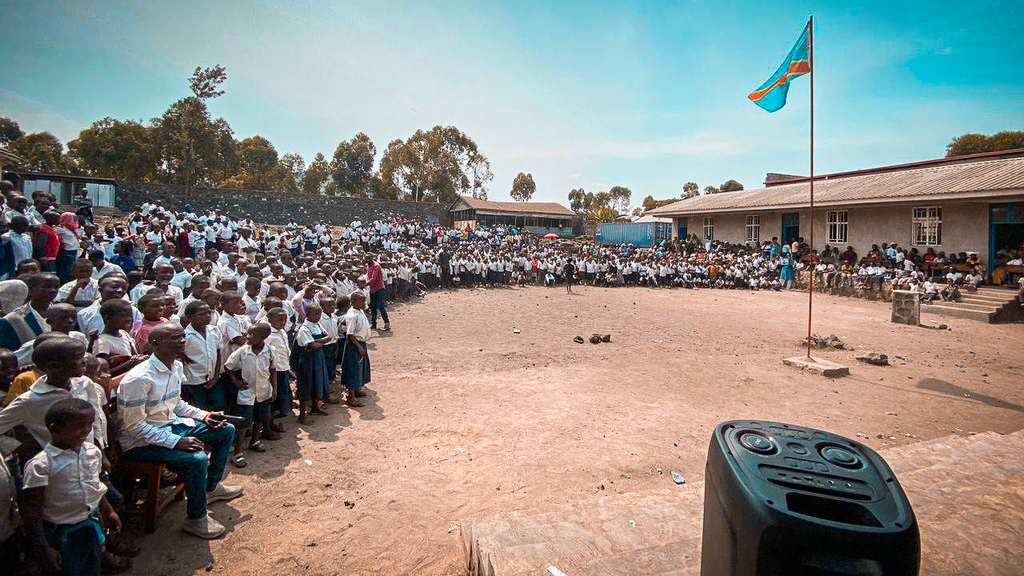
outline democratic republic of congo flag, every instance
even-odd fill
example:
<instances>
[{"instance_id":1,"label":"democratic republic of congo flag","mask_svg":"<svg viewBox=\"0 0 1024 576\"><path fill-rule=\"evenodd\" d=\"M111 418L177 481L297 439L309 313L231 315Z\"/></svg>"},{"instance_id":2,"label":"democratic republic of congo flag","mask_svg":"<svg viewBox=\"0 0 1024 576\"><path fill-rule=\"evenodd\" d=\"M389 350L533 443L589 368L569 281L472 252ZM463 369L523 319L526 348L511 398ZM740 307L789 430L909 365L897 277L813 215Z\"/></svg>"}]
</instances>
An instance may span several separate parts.
<instances>
[{"instance_id":1,"label":"democratic republic of congo flag","mask_svg":"<svg viewBox=\"0 0 1024 576\"><path fill-rule=\"evenodd\" d=\"M808 38L810 21L805 27L796 43L778 69L770 78L753 92L749 94L748 98L760 107L769 112L776 112L785 105L790 81L794 78L807 74L811 71L809 59L809 51Z\"/></svg>"}]
</instances>

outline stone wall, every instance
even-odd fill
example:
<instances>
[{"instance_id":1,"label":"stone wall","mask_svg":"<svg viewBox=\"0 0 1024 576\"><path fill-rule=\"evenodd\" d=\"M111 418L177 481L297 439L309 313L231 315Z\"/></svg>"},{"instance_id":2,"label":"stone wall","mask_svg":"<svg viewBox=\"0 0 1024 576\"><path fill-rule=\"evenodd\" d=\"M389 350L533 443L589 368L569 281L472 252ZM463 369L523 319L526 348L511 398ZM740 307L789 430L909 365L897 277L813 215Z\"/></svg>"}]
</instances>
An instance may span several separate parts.
<instances>
[{"instance_id":1,"label":"stone wall","mask_svg":"<svg viewBox=\"0 0 1024 576\"><path fill-rule=\"evenodd\" d=\"M194 188L189 196L183 186L156 184L122 184L117 188L116 207L125 212L135 211L144 201L155 202L169 209L180 210L185 203L189 203L197 210L219 209L230 214L247 215L255 221L273 224L285 224L292 219L301 224L325 221L336 225L349 223L356 219L367 221L390 215L421 220L433 217L442 222L448 222L447 204L407 202L403 201L342 197L309 196L281 191L264 191L212 188Z\"/></svg>"}]
</instances>

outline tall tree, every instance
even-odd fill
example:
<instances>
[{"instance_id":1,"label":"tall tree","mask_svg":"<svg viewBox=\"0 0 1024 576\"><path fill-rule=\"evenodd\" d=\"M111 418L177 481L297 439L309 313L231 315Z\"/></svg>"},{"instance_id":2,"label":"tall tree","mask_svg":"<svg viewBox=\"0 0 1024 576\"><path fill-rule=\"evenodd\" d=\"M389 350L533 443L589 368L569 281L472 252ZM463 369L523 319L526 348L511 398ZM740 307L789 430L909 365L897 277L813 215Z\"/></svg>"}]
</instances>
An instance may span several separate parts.
<instances>
[{"instance_id":1,"label":"tall tree","mask_svg":"<svg viewBox=\"0 0 1024 576\"><path fill-rule=\"evenodd\" d=\"M330 176L330 167L322 153L317 153L313 160L305 171L300 187L303 192L311 195L324 193L326 184Z\"/></svg>"},{"instance_id":2,"label":"tall tree","mask_svg":"<svg viewBox=\"0 0 1024 576\"><path fill-rule=\"evenodd\" d=\"M136 121L120 121L108 117L95 122L88 128L82 130L77 138L68 143L68 155L75 159L78 170L90 175L112 177L122 182L139 183L154 180L158 162L153 130Z\"/></svg>"},{"instance_id":3,"label":"tall tree","mask_svg":"<svg viewBox=\"0 0 1024 576\"><path fill-rule=\"evenodd\" d=\"M700 190L698 185L694 182L688 182L683 185L683 191L681 195L682 198L685 199L691 198L700 195Z\"/></svg>"},{"instance_id":4,"label":"tall tree","mask_svg":"<svg viewBox=\"0 0 1024 576\"><path fill-rule=\"evenodd\" d=\"M739 191L744 189L743 185L739 182L733 179L730 179L722 184L719 188L719 192L728 192Z\"/></svg>"},{"instance_id":5,"label":"tall tree","mask_svg":"<svg viewBox=\"0 0 1024 576\"><path fill-rule=\"evenodd\" d=\"M226 68L218 64L211 68L202 68L197 66L193 74L189 79L190 88L196 97L204 101L222 96L224 94L224 90L219 89L220 85L227 80Z\"/></svg>"},{"instance_id":6,"label":"tall tree","mask_svg":"<svg viewBox=\"0 0 1024 576\"><path fill-rule=\"evenodd\" d=\"M722 191L717 188L709 185L704 190L704 194L716 194L721 192Z\"/></svg>"},{"instance_id":7,"label":"tall tree","mask_svg":"<svg viewBox=\"0 0 1024 576\"><path fill-rule=\"evenodd\" d=\"M6 146L11 142L25 135L18 122L12 119L5 117L0 117L0 145Z\"/></svg>"},{"instance_id":8,"label":"tall tree","mask_svg":"<svg viewBox=\"0 0 1024 576\"><path fill-rule=\"evenodd\" d=\"M342 141L337 147L331 164L332 178L340 194L351 196L364 197L368 195L373 175L373 167L376 149L370 138L364 133L359 133L350 140Z\"/></svg>"},{"instance_id":9,"label":"tall tree","mask_svg":"<svg viewBox=\"0 0 1024 576\"><path fill-rule=\"evenodd\" d=\"M230 127L224 119L212 120L205 102L195 97L186 97L173 103L161 117L154 118L152 122L156 137L156 149L159 165L168 182L183 184L189 189L198 184L217 184L218 174L223 178L225 165L232 161L232 149L234 142Z\"/></svg>"},{"instance_id":10,"label":"tall tree","mask_svg":"<svg viewBox=\"0 0 1024 576\"><path fill-rule=\"evenodd\" d=\"M300 184L306 170L304 159L298 153L286 153L279 158L281 164L290 176L286 180L285 188L291 192L296 192L300 191Z\"/></svg>"},{"instance_id":11,"label":"tall tree","mask_svg":"<svg viewBox=\"0 0 1024 576\"><path fill-rule=\"evenodd\" d=\"M226 184L247 189L264 190L283 188L287 186L287 180L291 177L291 173L280 163L276 149L266 138L257 135L244 139L238 143L238 153L240 169L239 173Z\"/></svg>"},{"instance_id":12,"label":"tall tree","mask_svg":"<svg viewBox=\"0 0 1024 576\"><path fill-rule=\"evenodd\" d=\"M450 203L463 194L472 194L476 197L486 192L486 183L493 179L489 162L471 138L453 126L435 126L428 132L418 131L408 139L392 141L385 151L380 163L380 174L383 185L382 195L389 197L405 197L415 201L432 201Z\"/></svg>"},{"instance_id":13,"label":"tall tree","mask_svg":"<svg viewBox=\"0 0 1024 576\"><path fill-rule=\"evenodd\" d=\"M49 132L36 132L21 137L13 141L8 147L9 151L21 157L24 161L22 167L28 170L41 172L64 173L68 171L68 161L64 156L64 146L56 136Z\"/></svg>"},{"instance_id":14,"label":"tall tree","mask_svg":"<svg viewBox=\"0 0 1024 576\"><path fill-rule=\"evenodd\" d=\"M525 174L521 172L515 178L509 195L516 201L525 202L529 201L536 190L536 186L532 174Z\"/></svg>"},{"instance_id":15,"label":"tall tree","mask_svg":"<svg viewBox=\"0 0 1024 576\"><path fill-rule=\"evenodd\" d=\"M614 208L621 213L628 213L631 199L631 189L621 186L614 186L608 191Z\"/></svg>"},{"instance_id":16,"label":"tall tree","mask_svg":"<svg viewBox=\"0 0 1024 576\"><path fill-rule=\"evenodd\" d=\"M679 201L677 199L673 198L662 200L655 200L650 194L643 199L642 204L643 211L647 211Z\"/></svg>"},{"instance_id":17,"label":"tall tree","mask_svg":"<svg viewBox=\"0 0 1024 576\"><path fill-rule=\"evenodd\" d=\"M572 189L568 194L568 199L570 203L570 208L576 212L582 212L586 210L584 204L586 196L586 191L582 188L577 189Z\"/></svg>"},{"instance_id":18,"label":"tall tree","mask_svg":"<svg viewBox=\"0 0 1024 576\"><path fill-rule=\"evenodd\" d=\"M599 192L592 195L589 207L587 208L586 217L589 222L594 224L614 222L618 215L618 211L615 208L613 199L609 192Z\"/></svg>"}]
</instances>

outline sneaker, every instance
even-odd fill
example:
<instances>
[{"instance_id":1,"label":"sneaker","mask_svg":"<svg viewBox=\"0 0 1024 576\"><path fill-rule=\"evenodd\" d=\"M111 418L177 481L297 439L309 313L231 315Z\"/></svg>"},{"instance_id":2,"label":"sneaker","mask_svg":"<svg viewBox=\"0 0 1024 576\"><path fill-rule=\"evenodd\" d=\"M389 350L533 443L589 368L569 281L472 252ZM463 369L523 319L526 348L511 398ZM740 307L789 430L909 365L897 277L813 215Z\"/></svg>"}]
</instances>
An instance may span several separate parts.
<instances>
[{"instance_id":1,"label":"sneaker","mask_svg":"<svg viewBox=\"0 0 1024 576\"><path fill-rule=\"evenodd\" d=\"M227 501L242 496L243 488L239 486L231 486L222 484L218 484L212 491L207 491L207 504L220 501Z\"/></svg>"},{"instance_id":2,"label":"sneaker","mask_svg":"<svg viewBox=\"0 0 1024 576\"><path fill-rule=\"evenodd\" d=\"M196 519L187 519L182 529L184 531L205 539L213 539L223 535L226 530L224 526L212 518L208 514L202 518Z\"/></svg>"}]
</instances>

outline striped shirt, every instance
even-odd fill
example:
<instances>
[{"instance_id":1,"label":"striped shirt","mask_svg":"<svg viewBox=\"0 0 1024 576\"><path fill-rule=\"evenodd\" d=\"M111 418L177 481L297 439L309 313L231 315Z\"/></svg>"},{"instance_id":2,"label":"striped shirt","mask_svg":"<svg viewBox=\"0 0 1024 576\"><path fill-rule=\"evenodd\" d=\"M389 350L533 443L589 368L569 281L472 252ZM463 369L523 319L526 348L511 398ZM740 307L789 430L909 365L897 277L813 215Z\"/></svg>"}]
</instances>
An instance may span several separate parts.
<instances>
[{"instance_id":1,"label":"striped shirt","mask_svg":"<svg viewBox=\"0 0 1024 576\"><path fill-rule=\"evenodd\" d=\"M208 412L189 405L181 399L180 393L183 376L182 362L175 360L169 368L153 354L149 359L133 368L123 378L117 390L117 408L123 422L123 429L120 441L124 451L151 444L171 449L183 438L171 431L170 424L182 423L188 426L195 426L193 419L205 419Z\"/></svg>"}]
</instances>

